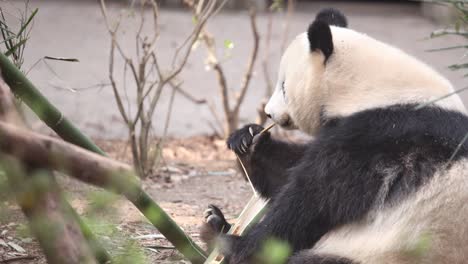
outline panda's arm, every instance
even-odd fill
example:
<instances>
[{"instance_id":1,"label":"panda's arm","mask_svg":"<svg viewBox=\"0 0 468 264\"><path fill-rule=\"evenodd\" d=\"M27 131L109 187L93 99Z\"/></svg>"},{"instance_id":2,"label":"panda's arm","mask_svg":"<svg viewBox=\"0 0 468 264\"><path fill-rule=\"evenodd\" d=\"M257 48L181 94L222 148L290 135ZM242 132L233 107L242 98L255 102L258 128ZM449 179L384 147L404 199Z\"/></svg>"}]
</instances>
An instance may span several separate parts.
<instances>
[{"instance_id":1,"label":"panda's arm","mask_svg":"<svg viewBox=\"0 0 468 264\"><path fill-rule=\"evenodd\" d=\"M230 263L245 263L261 249L262 243L271 238L287 241L292 248L293 252L312 247L323 235L337 226L360 219L369 211L375 200L382 182L381 178L377 176L373 170L363 171L363 168L374 168L376 164L368 164L375 153L366 154L369 150L365 148L357 148L364 153L358 157L352 153L335 149L330 145L324 147L319 144L310 144L299 164L289 171L291 175L290 181L274 196L267 213L261 222L253 226L243 237L235 237L226 235L222 236L228 248L222 252L230 259Z\"/></svg>"},{"instance_id":2,"label":"panda's arm","mask_svg":"<svg viewBox=\"0 0 468 264\"><path fill-rule=\"evenodd\" d=\"M274 194L278 193L279 189L287 183L289 174L287 170L296 165L303 156L307 145L290 143L271 138L269 131L261 134L257 142L253 143L253 137L263 130L263 127L253 124L247 125L233 133L228 140L228 147L234 151L242 162L246 169L250 179L255 189L259 192L262 197L271 198Z\"/></svg>"}]
</instances>

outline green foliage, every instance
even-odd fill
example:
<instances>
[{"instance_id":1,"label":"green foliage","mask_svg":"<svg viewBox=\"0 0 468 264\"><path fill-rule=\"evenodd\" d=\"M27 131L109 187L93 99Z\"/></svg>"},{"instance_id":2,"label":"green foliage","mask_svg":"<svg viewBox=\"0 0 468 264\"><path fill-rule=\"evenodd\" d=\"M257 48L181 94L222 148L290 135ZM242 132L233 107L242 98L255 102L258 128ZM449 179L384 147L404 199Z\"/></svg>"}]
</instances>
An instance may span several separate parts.
<instances>
[{"instance_id":1,"label":"green foliage","mask_svg":"<svg viewBox=\"0 0 468 264\"><path fill-rule=\"evenodd\" d=\"M265 240L262 248L260 252L257 256L258 260L262 263L273 264L282 264L286 262L292 251L290 246L287 242L272 238Z\"/></svg>"},{"instance_id":2,"label":"green foliage","mask_svg":"<svg viewBox=\"0 0 468 264\"><path fill-rule=\"evenodd\" d=\"M145 257L144 253L137 243L133 241L128 241L123 248L123 250L117 253L116 257L113 259L113 263L120 264L134 263L135 264L143 264L148 263Z\"/></svg>"},{"instance_id":3,"label":"green foliage","mask_svg":"<svg viewBox=\"0 0 468 264\"><path fill-rule=\"evenodd\" d=\"M116 211L114 210L112 205L117 201L118 197L118 196L110 192L103 190L97 190L99 191L90 192L88 196L88 200L90 201L90 204L87 209L87 213L91 214L93 215L97 213L102 213L111 214Z\"/></svg>"},{"instance_id":4,"label":"green foliage","mask_svg":"<svg viewBox=\"0 0 468 264\"><path fill-rule=\"evenodd\" d=\"M2 170L0 170L0 200L6 197L5 193L6 194L7 194L9 189L8 186L7 178L5 172Z\"/></svg>"},{"instance_id":5,"label":"green foliage","mask_svg":"<svg viewBox=\"0 0 468 264\"><path fill-rule=\"evenodd\" d=\"M284 0L274 0L272 4L270 5L269 9L272 11L282 11L284 8Z\"/></svg>"},{"instance_id":6,"label":"green foliage","mask_svg":"<svg viewBox=\"0 0 468 264\"><path fill-rule=\"evenodd\" d=\"M32 26L34 18L38 11L37 8L30 12L29 5L29 1L25 2L24 10L20 11L18 15L19 24L19 28L16 33L10 26L11 24L6 18L3 10L0 6L0 35L2 39L0 39L0 44L4 45L6 50L2 52L6 55L4 56L11 57L14 64L20 69L24 61L23 57L25 48L27 43Z\"/></svg>"},{"instance_id":7,"label":"green foliage","mask_svg":"<svg viewBox=\"0 0 468 264\"><path fill-rule=\"evenodd\" d=\"M427 0L424 2L429 2L443 5L451 7L455 10L456 14L456 21L446 29L440 29L435 31L431 33L431 38L440 37L448 35L457 35L462 37L468 39L468 0ZM459 49L464 49L465 51L463 58L465 61L468 57L468 45L460 45L456 46L453 46L430 50L431 51L441 51ZM468 70L468 63L463 62L455 64L448 66L452 70ZM468 73L463 76L467 77Z\"/></svg>"},{"instance_id":8,"label":"green foliage","mask_svg":"<svg viewBox=\"0 0 468 264\"><path fill-rule=\"evenodd\" d=\"M405 253L409 256L415 259L417 259L427 254L431 247L432 242L432 238L430 234L428 233L422 233L416 242L411 248L407 249L404 253Z\"/></svg>"},{"instance_id":9,"label":"green foliage","mask_svg":"<svg viewBox=\"0 0 468 264\"><path fill-rule=\"evenodd\" d=\"M232 49L234 48L234 44L232 40L230 40L226 39L225 41L224 39L224 47L227 49Z\"/></svg>"},{"instance_id":10,"label":"green foliage","mask_svg":"<svg viewBox=\"0 0 468 264\"><path fill-rule=\"evenodd\" d=\"M19 236L23 238L28 238L32 236L32 234L30 228L26 225L22 223L20 223L16 228L16 232L18 235Z\"/></svg>"}]
</instances>

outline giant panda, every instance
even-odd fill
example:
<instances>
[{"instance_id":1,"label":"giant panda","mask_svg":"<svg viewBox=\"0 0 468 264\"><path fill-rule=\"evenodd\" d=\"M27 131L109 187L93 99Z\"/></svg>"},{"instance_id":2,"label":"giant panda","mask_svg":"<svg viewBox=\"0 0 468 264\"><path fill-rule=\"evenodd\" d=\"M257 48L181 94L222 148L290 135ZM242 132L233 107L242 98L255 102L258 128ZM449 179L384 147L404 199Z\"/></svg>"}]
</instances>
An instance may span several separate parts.
<instances>
[{"instance_id":1,"label":"giant panda","mask_svg":"<svg viewBox=\"0 0 468 264\"><path fill-rule=\"evenodd\" d=\"M313 136L314 140L305 144L293 144L274 139L267 133L259 135L259 140L252 140L263 128L253 124L240 128L228 138L227 144L240 158L246 167L253 185L261 196L272 199L264 218L241 236L224 234L230 225L217 207L211 205L206 214L205 229L217 235L217 239L229 263L259 263L255 257L266 239L273 237L288 242L293 250L287 263L355 264L429 264L468 263L468 140L468 118L466 109L458 96L453 95L442 100L435 100L454 91L447 80L428 66L398 49L347 27L346 17L335 9L326 9L319 13L306 32L297 36L282 56L276 88L264 111L274 122L287 129L297 129Z\"/></svg>"}]
</instances>

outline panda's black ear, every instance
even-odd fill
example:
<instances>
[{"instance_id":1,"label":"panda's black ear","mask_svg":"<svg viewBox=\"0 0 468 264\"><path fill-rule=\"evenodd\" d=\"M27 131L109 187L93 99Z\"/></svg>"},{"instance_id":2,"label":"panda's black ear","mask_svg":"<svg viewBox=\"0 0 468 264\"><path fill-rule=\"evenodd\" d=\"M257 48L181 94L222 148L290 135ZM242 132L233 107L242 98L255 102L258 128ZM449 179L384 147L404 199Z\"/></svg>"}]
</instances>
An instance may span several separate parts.
<instances>
[{"instance_id":1,"label":"panda's black ear","mask_svg":"<svg viewBox=\"0 0 468 264\"><path fill-rule=\"evenodd\" d=\"M321 51L325 57L325 63L333 52L333 47L334 49L331 31L329 24L323 21L319 20L315 20L309 27L307 33L310 46L311 52Z\"/></svg>"},{"instance_id":2,"label":"panda's black ear","mask_svg":"<svg viewBox=\"0 0 468 264\"><path fill-rule=\"evenodd\" d=\"M339 11L339 10L332 8L325 8L327 9L322 9L317 15L315 19L316 20L320 20L327 23L328 24L334 26L346 28L348 26L348 22L347 19L344 14Z\"/></svg>"}]
</instances>

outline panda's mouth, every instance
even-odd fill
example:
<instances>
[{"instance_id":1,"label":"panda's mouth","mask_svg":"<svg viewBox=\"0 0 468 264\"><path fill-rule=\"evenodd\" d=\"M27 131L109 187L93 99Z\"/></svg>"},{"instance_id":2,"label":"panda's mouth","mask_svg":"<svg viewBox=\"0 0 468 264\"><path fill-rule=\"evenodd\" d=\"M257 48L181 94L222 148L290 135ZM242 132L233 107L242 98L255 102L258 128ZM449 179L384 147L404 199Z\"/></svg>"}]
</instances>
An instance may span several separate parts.
<instances>
[{"instance_id":1,"label":"panda's mouth","mask_svg":"<svg viewBox=\"0 0 468 264\"><path fill-rule=\"evenodd\" d=\"M284 129L288 130L292 130L297 129L297 127L294 122L291 118L292 117L287 116L286 118L282 118L282 119L277 121L276 123Z\"/></svg>"}]
</instances>

